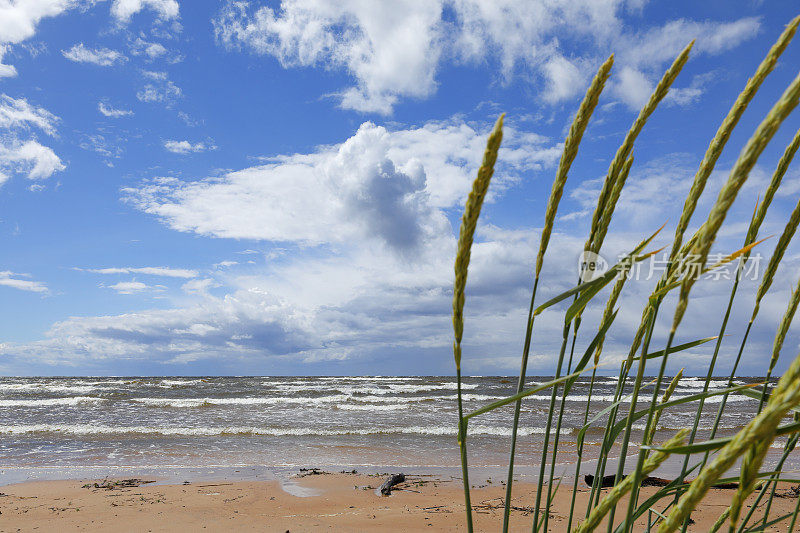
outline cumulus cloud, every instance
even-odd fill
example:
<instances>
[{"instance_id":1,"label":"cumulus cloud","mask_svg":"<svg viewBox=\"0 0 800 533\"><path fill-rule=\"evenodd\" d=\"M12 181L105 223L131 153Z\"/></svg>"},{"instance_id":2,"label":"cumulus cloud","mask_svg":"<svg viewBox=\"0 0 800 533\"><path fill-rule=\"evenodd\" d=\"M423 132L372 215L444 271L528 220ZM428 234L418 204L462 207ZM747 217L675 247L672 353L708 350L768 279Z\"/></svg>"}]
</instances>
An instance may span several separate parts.
<instances>
[{"instance_id":1,"label":"cumulus cloud","mask_svg":"<svg viewBox=\"0 0 800 533\"><path fill-rule=\"evenodd\" d=\"M166 140L164 144L165 149L171 152L181 154L196 153L208 150L215 150L216 146L212 144L208 145L206 143L200 142L193 144L186 140L181 141L171 140Z\"/></svg>"},{"instance_id":2,"label":"cumulus cloud","mask_svg":"<svg viewBox=\"0 0 800 533\"><path fill-rule=\"evenodd\" d=\"M179 15L179 3L175 0L114 0L111 9L111 14L120 24L128 24L134 15L146 9L149 9L155 12L160 20L176 19Z\"/></svg>"},{"instance_id":3,"label":"cumulus cloud","mask_svg":"<svg viewBox=\"0 0 800 533\"><path fill-rule=\"evenodd\" d=\"M110 267L108 268L86 268L78 269L83 271L106 275L123 274L141 274L165 277L182 278L194 278L200 274L195 270L189 269L182 269L167 267Z\"/></svg>"},{"instance_id":4,"label":"cumulus cloud","mask_svg":"<svg viewBox=\"0 0 800 533\"><path fill-rule=\"evenodd\" d=\"M544 85L542 100L554 104L575 96L588 81L597 65L612 51L618 52L618 64L630 69L628 76L640 84L631 90L623 82L615 84L617 94L631 109L639 103L641 87L654 83L664 66L691 40L697 38L695 53L717 54L730 49L755 36L760 28L760 19L748 17L729 22L675 20L651 28L632 30L624 23L624 0L610 0L602 3L565 1L539 2L460 0L408 0L392 3L390 9L374 10L369 3L341 2L334 5L316 0L285 0L279 7L250 8L248 3L228 1L213 24L218 42L229 48L240 48L276 58L284 68L313 67L347 71L356 84L337 93L341 108L389 114L401 98L424 98L436 91L436 71L444 61L497 64L502 79L509 82L517 73ZM567 58L562 50L574 43L583 55ZM695 101L692 97L675 103Z\"/></svg>"},{"instance_id":5,"label":"cumulus cloud","mask_svg":"<svg viewBox=\"0 0 800 533\"><path fill-rule=\"evenodd\" d=\"M261 240L270 251L276 240L292 252L264 263L188 278L174 307L113 316L72 318L54 324L45 340L27 344L4 344L3 353L58 364L100 365L124 359L182 365L201 360L235 364L299 364L320 365L328 361L380 359L386 365L389 352L430 372L450 370L452 261L458 229L449 223L444 210L461 204L469 188L470 171L457 198L447 203L425 192L446 175L428 170L457 164L426 155L410 165L399 148L427 128L419 145L429 145L457 124L434 124L394 132L366 123L347 141L311 153L275 157L271 162L204 181L157 180L125 192L136 205L149 210L173 228L212 236ZM480 221L471 260L466 313L464 365L470 373L516 371L530 294L531 270L540 237L537 227L502 228L494 225L491 203ZM634 168L617 209L622 226L613 225L602 253L612 260L681 209L695 161L683 154L675 154ZM552 253L545 260L541 298L545 300L572 286L577 278L577 260L585 239L566 233L560 222L551 240ZM654 278L628 282L620 304L621 309L608 340L603 361L613 368L628 354L622 350L638 324L642 307L655 282ZM564 309L554 308L537 319L537 340L530 362L532 371L550 372L558 351ZM747 229L736 221L747 216L765 173L758 168L743 192L746 201L737 203L719 242L725 252L733 251ZM713 334L699 305L692 305L680 334L687 341ZM773 334L785 297L769 297L753 339ZM729 284L721 281L698 284L696 296L704 306L724 305ZM571 200L589 209L596 200L596 182L575 182ZM726 174L723 170L713 174L698 210L707 210ZM783 287L797 274L797 245L775 283ZM133 280L114 285L114 289L133 293L153 290L151 285ZM700 348L679 363L698 370L708 352ZM585 323L597 323L603 302L597 302L585 310ZM144 274L138 267L92 269L109 274ZM740 286L745 299L757 282L746 280ZM498 169L498 184L518 167ZM747 306L735 310L733 320L746 319ZM676 198L653 207L652 197ZM665 245L670 236L660 236L653 248ZM500 156L515 153L513 141ZM518 165L531 163L517 154ZM526 135L516 131L516 143Z\"/></svg>"},{"instance_id":6,"label":"cumulus cloud","mask_svg":"<svg viewBox=\"0 0 800 533\"><path fill-rule=\"evenodd\" d=\"M56 172L64 170L65 166L53 150L33 140L22 142L13 142L0 145L0 184L8 180L11 174L17 173L26 175L29 180L46 179Z\"/></svg>"},{"instance_id":7,"label":"cumulus cloud","mask_svg":"<svg viewBox=\"0 0 800 533\"><path fill-rule=\"evenodd\" d=\"M159 179L124 191L129 202L159 217L172 228L218 237L246 238L285 243L263 251L267 261L232 269L236 261L222 261L204 278L189 270L180 303L168 310L153 310L119 316L75 318L56 323L43 342L5 347L8 354L39 353L52 362L87 364L118 357L177 363L212 358L289 358L309 363L362 357L388 349L446 349L450 342L448 331L455 233L444 210L462 205L478 162L475 147L485 142L486 131L477 131L458 120L393 131L366 122L342 144L320 147L311 153L276 156L261 165L194 182ZM536 231L525 230L509 235L499 231L481 233L474 252L473 294L492 294L493 286L514 294L528 283ZM498 168L495 195L514 185L518 172L555 165L552 141L511 129L503 153L509 159ZM126 279L111 289L131 293L150 291L151 283ZM157 274L142 267L89 268L102 274ZM486 272L498 264L504 265L500 272ZM494 310L503 305L497 302L489 305ZM487 336L486 343L502 334Z\"/></svg>"},{"instance_id":8,"label":"cumulus cloud","mask_svg":"<svg viewBox=\"0 0 800 533\"><path fill-rule=\"evenodd\" d=\"M456 205L462 201L476 167L475 153L480 153L486 132L477 131L462 122L431 123L419 128L391 131L367 122L350 138L340 145L321 147L314 153L276 156L266 164L199 181L185 182L172 178L155 178L138 187L124 189L127 200L146 212L156 215L175 229L226 238L242 238L297 242L307 245L348 242L354 238L373 238L395 250L410 250L428 233L441 233L446 223L440 208ZM558 148L542 137L509 129L497 178L498 191L514 183L516 173L554 164L559 155Z\"/></svg>"},{"instance_id":9,"label":"cumulus cloud","mask_svg":"<svg viewBox=\"0 0 800 533\"><path fill-rule=\"evenodd\" d=\"M101 66L110 66L127 61L126 57L118 51L107 48L102 48L92 49L87 47L82 43L78 43L68 50L62 50L62 54L65 58L75 62L84 63L89 63Z\"/></svg>"},{"instance_id":10,"label":"cumulus cloud","mask_svg":"<svg viewBox=\"0 0 800 533\"><path fill-rule=\"evenodd\" d=\"M439 54L437 25L441 16L441 4L424 0L405 0L392 3L377 11L367 4L348 2L334 4L314 1L285 2L277 12L265 5L250 14L243 3L228 3L215 23L217 39L226 46L245 46L257 53L275 56L285 67L318 65L345 69L358 80L356 86L343 90L339 97L342 107L369 112L389 113L400 96L423 97L430 95L435 88L434 75Z\"/></svg>"},{"instance_id":11,"label":"cumulus cloud","mask_svg":"<svg viewBox=\"0 0 800 533\"><path fill-rule=\"evenodd\" d=\"M31 276L27 274L20 274L9 271L0 271L0 286L4 286L20 290L41 293L49 293L49 289L43 282L35 281L28 279L19 279L22 278L28 278Z\"/></svg>"},{"instance_id":12,"label":"cumulus cloud","mask_svg":"<svg viewBox=\"0 0 800 533\"><path fill-rule=\"evenodd\" d=\"M2 64L2 57L8 50L8 45L17 44L31 37L35 34L36 27L43 18L57 16L69 9L76 7L80 3L75 0L39 0L31 1L3 2L0 6L0 77L16 76L16 69L12 66Z\"/></svg>"},{"instance_id":13,"label":"cumulus cloud","mask_svg":"<svg viewBox=\"0 0 800 533\"><path fill-rule=\"evenodd\" d=\"M98 111L103 115L110 118L119 118L127 116L131 116L134 114L133 111L129 110L115 108L108 105L103 102L98 102Z\"/></svg>"},{"instance_id":14,"label":"cumulus cloud","mask_svg":"<svg viewBox=\"0 0 800 533\"><path fill-rule=\"evenodd\" d=\"M50 135L55 134L55 126L58 121L56 116L42 108L31 105L23 98L15 99L3 94L0 98L0 127L8 132L0 145L0 184L4 183L14 174L21 174L30 179L46 179L56 172L64 170L65 166L52 149L39 143L35 138L23 139L19 137L34 126Z\"/></svg>"}]
</instances>

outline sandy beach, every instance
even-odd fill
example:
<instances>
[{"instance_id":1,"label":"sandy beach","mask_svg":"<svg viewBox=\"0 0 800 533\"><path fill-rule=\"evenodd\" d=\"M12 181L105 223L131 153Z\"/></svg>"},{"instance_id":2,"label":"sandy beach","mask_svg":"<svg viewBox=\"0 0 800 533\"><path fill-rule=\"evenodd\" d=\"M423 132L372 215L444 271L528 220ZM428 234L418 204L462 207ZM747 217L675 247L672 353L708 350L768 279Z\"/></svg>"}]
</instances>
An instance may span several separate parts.
<instances>
[{"instance_id":1,"label":"sandy beach","mask_svg":"<svg viewBox=\"0 0 800 533\"><path fill-rule=\"evenodd\" d=\"M215 481L164 485L153 483L133 483L139 486L118 486L119 479L28 482L0 487L0 532L29 531L260 531L295 532L324 530L349 531L465 531L463 497L459 480L412 474L387 497L379 495L376 490L387 476L346 473L323 473L315 475L297 475L287 482ZM477 531L496 531L501 522L503 487L495 484L477 485L472 493ZM704 501L704 506L691 516L696 521L689 531L705 532L728 504L733 493L731 489L714 489ZM515 489L512 531L529 531L532 517L528 506L533 504L535 486L520 482ZM570 492L562 486L555 502L550 531L565 531ZM790 493L788 486L782 486L770 514L774 518L792 511L797 501ZM588 497L587 487L580 487L577 496L579 503ZM647 523L640 521L635 530L644 531ZM786 522L769 531L785 531ZM646 487L643 495L656 489Z\"/></svg>"}]
</instances>

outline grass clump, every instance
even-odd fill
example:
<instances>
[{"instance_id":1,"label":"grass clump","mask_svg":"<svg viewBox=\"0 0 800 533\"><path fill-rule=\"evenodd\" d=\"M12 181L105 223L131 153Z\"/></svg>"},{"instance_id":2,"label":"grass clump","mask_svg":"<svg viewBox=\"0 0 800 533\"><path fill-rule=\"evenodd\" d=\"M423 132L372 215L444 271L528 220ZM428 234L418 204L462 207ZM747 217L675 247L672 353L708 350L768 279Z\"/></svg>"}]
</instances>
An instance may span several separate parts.
<instances>
[{"instance_id":1,"label":"grass clump","mask_svg":"<svg viewBox=\"0 0 800 533\"><path fill-rule=\"evenodd\" d=\"M660 533L687 529L690 514L712 486L721 482L722 475L740 461L739 483L728 508L718 518L715 531L727 523L730 532L759 531L785 520L794 526L798 511L771 520L769 514L784 463L800 437L800 355L794 360L770 393L769 383L800 301L800 283L792 292L775 338L761 388L734 385L734 378L751 327L800 222L800 201L790 216L764 274L726 388L717 391L710 386L744 265L758 241L759 229L800 144L800 131L786 148L750 220L742 248L729 253L719 264L707 265L709 254L732 206L765 149L781 125L800 102L800 76L794 79L751 135L741 151L708 214L688 240L685 236L709 177L740 118L794 36L800 17L791 21L746 84L710 142L689 189L674 232L667 267L645 303L640 324L633 333L626 360L622 361L611 404L590 417L590 407L604 342L617 314L617 304L634 264L659 252L646 250L658 232L643 240L630 253L600 276L577 276L576 285L542 304L536 304L537 289L570 168L613 65L613 55L600 66L579 107L567 136L547 206L533 273L533 284L517 387L513 394L467 414L463 411L461 387L461 346L464 328L463 312L471 245L502 140L502 115L489 137L482 164L464 209L458 243L453 303L454 351L458 384L459 442L461 455L468 530L473 531L466 441L469 420L506 405L514 405L502 530L509 531L514 468L522 402L535 392L549 390L549 403L539 463L532 531L548 531L552 503L561 479L555 480L555 468L565 407L578 377L590 371L588 399L577 441L577 456L567 531L591 532L606 520L608 533L628 533L645 513L649 514L648 531L657 527ZM693 41L678 55L631 126L608 168L592 219L584 251L599 254L609 230L616 207L634 163L634 143L688 60ZM728 262L736 262L736 273L726 309L718 309L722 321L717 335L673 346L698 276ZM534 388L525 390L528 360L533 341L535 317L544 312L555 313L561 303L569 304L563 314L562 336L553 379ZM683 369L664 388L669 355L716 341L701 392L672 399L683 373ZM604 429L586 509L579 509L575 498L586 431L593 426ZM758 405L754 420L732 437L715 438L730 395L739 395ZM680 475L640 502L640 482L670 455L685 455ZM695 414L690 424L660 446L653 445L661 415L674 406L690 404ZM598 325L581 329L583 312L609 284L610 291ZM707 398L722 396L709 436L701 435L699 424ZM771 443L780 435L789 436L775 471L764 471L764 462ZM670 328L660 332L658 316L670 292L677 292ZM766 498L765 511L753 525L755 506L745 513L745 500L758 489L757 502ZM609 459L616 460L613 488L603 496L600 488ZM588 348L582 355L574 353L578 338L589 334ZM651 349L652 341L666 335L666 346L657 352ZM625 511L615 515L620 498L629 494ZM637 453L636 466L625 464L629 449ZM632 428L643 420L644 428L637 443ZM796 420L787 424L783 420L793 412ZM626 415L618 419L624 403L628 404ZM648 360L658 365L648 370Z\"/></svg>"}]
</instances>

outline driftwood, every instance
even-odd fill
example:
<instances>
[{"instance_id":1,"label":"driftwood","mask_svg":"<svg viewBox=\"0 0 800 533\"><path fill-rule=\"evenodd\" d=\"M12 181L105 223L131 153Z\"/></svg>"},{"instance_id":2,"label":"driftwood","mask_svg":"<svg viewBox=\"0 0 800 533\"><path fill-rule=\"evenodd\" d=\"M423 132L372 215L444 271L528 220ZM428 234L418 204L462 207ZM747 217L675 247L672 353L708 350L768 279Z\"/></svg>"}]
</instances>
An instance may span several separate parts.
<instances>
[{"instance_id":1,"label":"driftwood","mask_svg":"<svg viewBox=\"0 0 800 533\"><path fill-rule=\"evenodd\" d=\"M296 476L300 478L313 475L327 475L331 472L324 471L317 468L300 468L299 471L300 473Z\"/></svg>"},{"instance_id":2,"label":"driftwood","mask_svg":"<svg viewBox=\"0 0 800 533\"><path fill-rule=\"evenodd\" d=\"M648 476L643 478L640 485L644 487L651 486L661 487L666 486L673 481L672 480L656 477ZM603 476L600 488L609 488L614 486L615 482L615 474ZM714 485L714 488L729 489L733 489L738 488L738 483L723 483L721 484ZM595 479L593 475L585 475L584 480L588 486L592 486ZM628 475L623 475L621 479L625 479Z\"/></svg>"},{"instance_id":3,"label":"driftwood","mask_svg":"<svg viewBox=\"0 0 800 533\"><path fill-rule=\"evenodd\" d=\"M603 476L600 486L600 488L606 488L613 487L615 483L616 476L614 474ZM594 482L595 476L588 474L584 476L585 483L589 486L593 486ZM623 479L627 476L623 475L621 479Z\"/></svg>"},{"instance_id":4,"label":"driftwood","mask_svg":"<svg viewBox=\"0 0 800 533\"><path fill-rule=\"evenodd\" d=\"M382 495L386 496L390 495L392 488L397 484L405 482L405 478L404 474L400 473L401 474L394 474L389 478L380 486L379 490Z\"/></svg>"}]
</instances>

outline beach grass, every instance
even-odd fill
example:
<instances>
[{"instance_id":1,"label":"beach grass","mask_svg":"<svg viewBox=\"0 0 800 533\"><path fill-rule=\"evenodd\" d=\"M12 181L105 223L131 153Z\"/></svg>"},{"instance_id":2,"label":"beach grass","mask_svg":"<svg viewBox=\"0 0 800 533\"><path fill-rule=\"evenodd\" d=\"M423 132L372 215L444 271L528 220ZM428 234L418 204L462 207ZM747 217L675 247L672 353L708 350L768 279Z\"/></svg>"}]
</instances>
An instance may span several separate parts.
<instances>
[{"instance_id":1,"label":"beach grass","mask_svg":"<svg viewBox=\"0 0 800 533\"><path fill-rule=\"evenodd\" d=\"M688 529L691 513L728 470L739 463L738 486L713 528L733 532L760 531L784 522L794 527L800 505L784 516L769 516L778 483L787 479L780 470L797 443L800 429L800 355L792 361L772 391L769 384L800 301L800 282L789 296L782 320L777 324L772 352L765 355L765 378L759 388L735 385L736 372L763 298L769 293L773 280L800 223L800 201L778 238L757 290L749 322L740 326L744 332L725 389L711 388L723 339L731 325L731 313L745 263L759 241L759 230L800 144L800 131L787 146L753 212L741 248L730 251L723 261L737 264L726 307L704 310L709 319L718 318L720 325L712 336L674 346L674 341L700 276L721 264L707 265L710 252L734 203L771 140L800 102L800 75L790 83L748 138L704 220L696 221L698 229L686 239L686 233L718 159L747 108L793 38L800 23L799 16L788 24L731 106L710 143L691 184L674 231L666 268L645 302L642 317L620 366L613 402L592 416L590 405L606 337L617 315L617 304L633 265L660 251L648 249L661 228L637 244L616 265L595 276L578 275L574 286L537 306L536 297L560 201L579 146L604 87L612 74L613 55L598 68L569 130L549 198L532 276L532 290L517 387L508 397L466 414L461 405L461 352L464 327L463 316L471 245L502 140L503 115L499 118L488 140L485 156L466 204L458 243L453 304L454 350L458 383L459 435L468 529L472 531L467 441L470 420L508 404L514 404L502 531L508 531L521 407L527 396L549 389L549 403L539 459L531 531L550 531L550 511L560 481L554 474L565 407L576 379L585 375L590 389L576 445L577 457L566 531L589 532L605 523L608 533L628 533L646 512L649 531L667 532ZM693 41L678 55L631 126L607 170L592 218L583 253L600 253L632 167L635 142L689 59ZM553 355L554 379L533 389L525 389L528 360L534 341L535 318L544 312L563 315L559 353ZM700 393L673 399L672 395L683 376L683 369L668 382L666 372L670 355L715 341ZM576 493L585 434L591 426L603 429L591 491L585 508L577 509ZM732 394L757 404L756 416L736 434L718 439L720 423ZM679 475L643 500L639 497L641 481L669 456L683 456ZM661 444L654 441L661 415L673 406L690 404L695 414L685 428ZM598 322L587 326L581 314L608 286L612 286ZM709 434L699 431L706 401L713 396L722 396ZM776 466L765 466L765 458L776 436L788 436ZM743 503L755 490L766 511L755 520L755 505L747 511ZM611 490L604 494L601 487L608 462L616 463ZM661 327L657 316L674 303L669 328ZM589 344L583 355L574 353L578 338ZM645 422L640 438L634 438L634 423ZM654 351L650 344L665 337L664 348ZM635 463L625 464L630 449L637 455ZM627 504L617 505L627 493ZM627 403L627 414L620 410Z\"/></svg>"}]
</instances>

